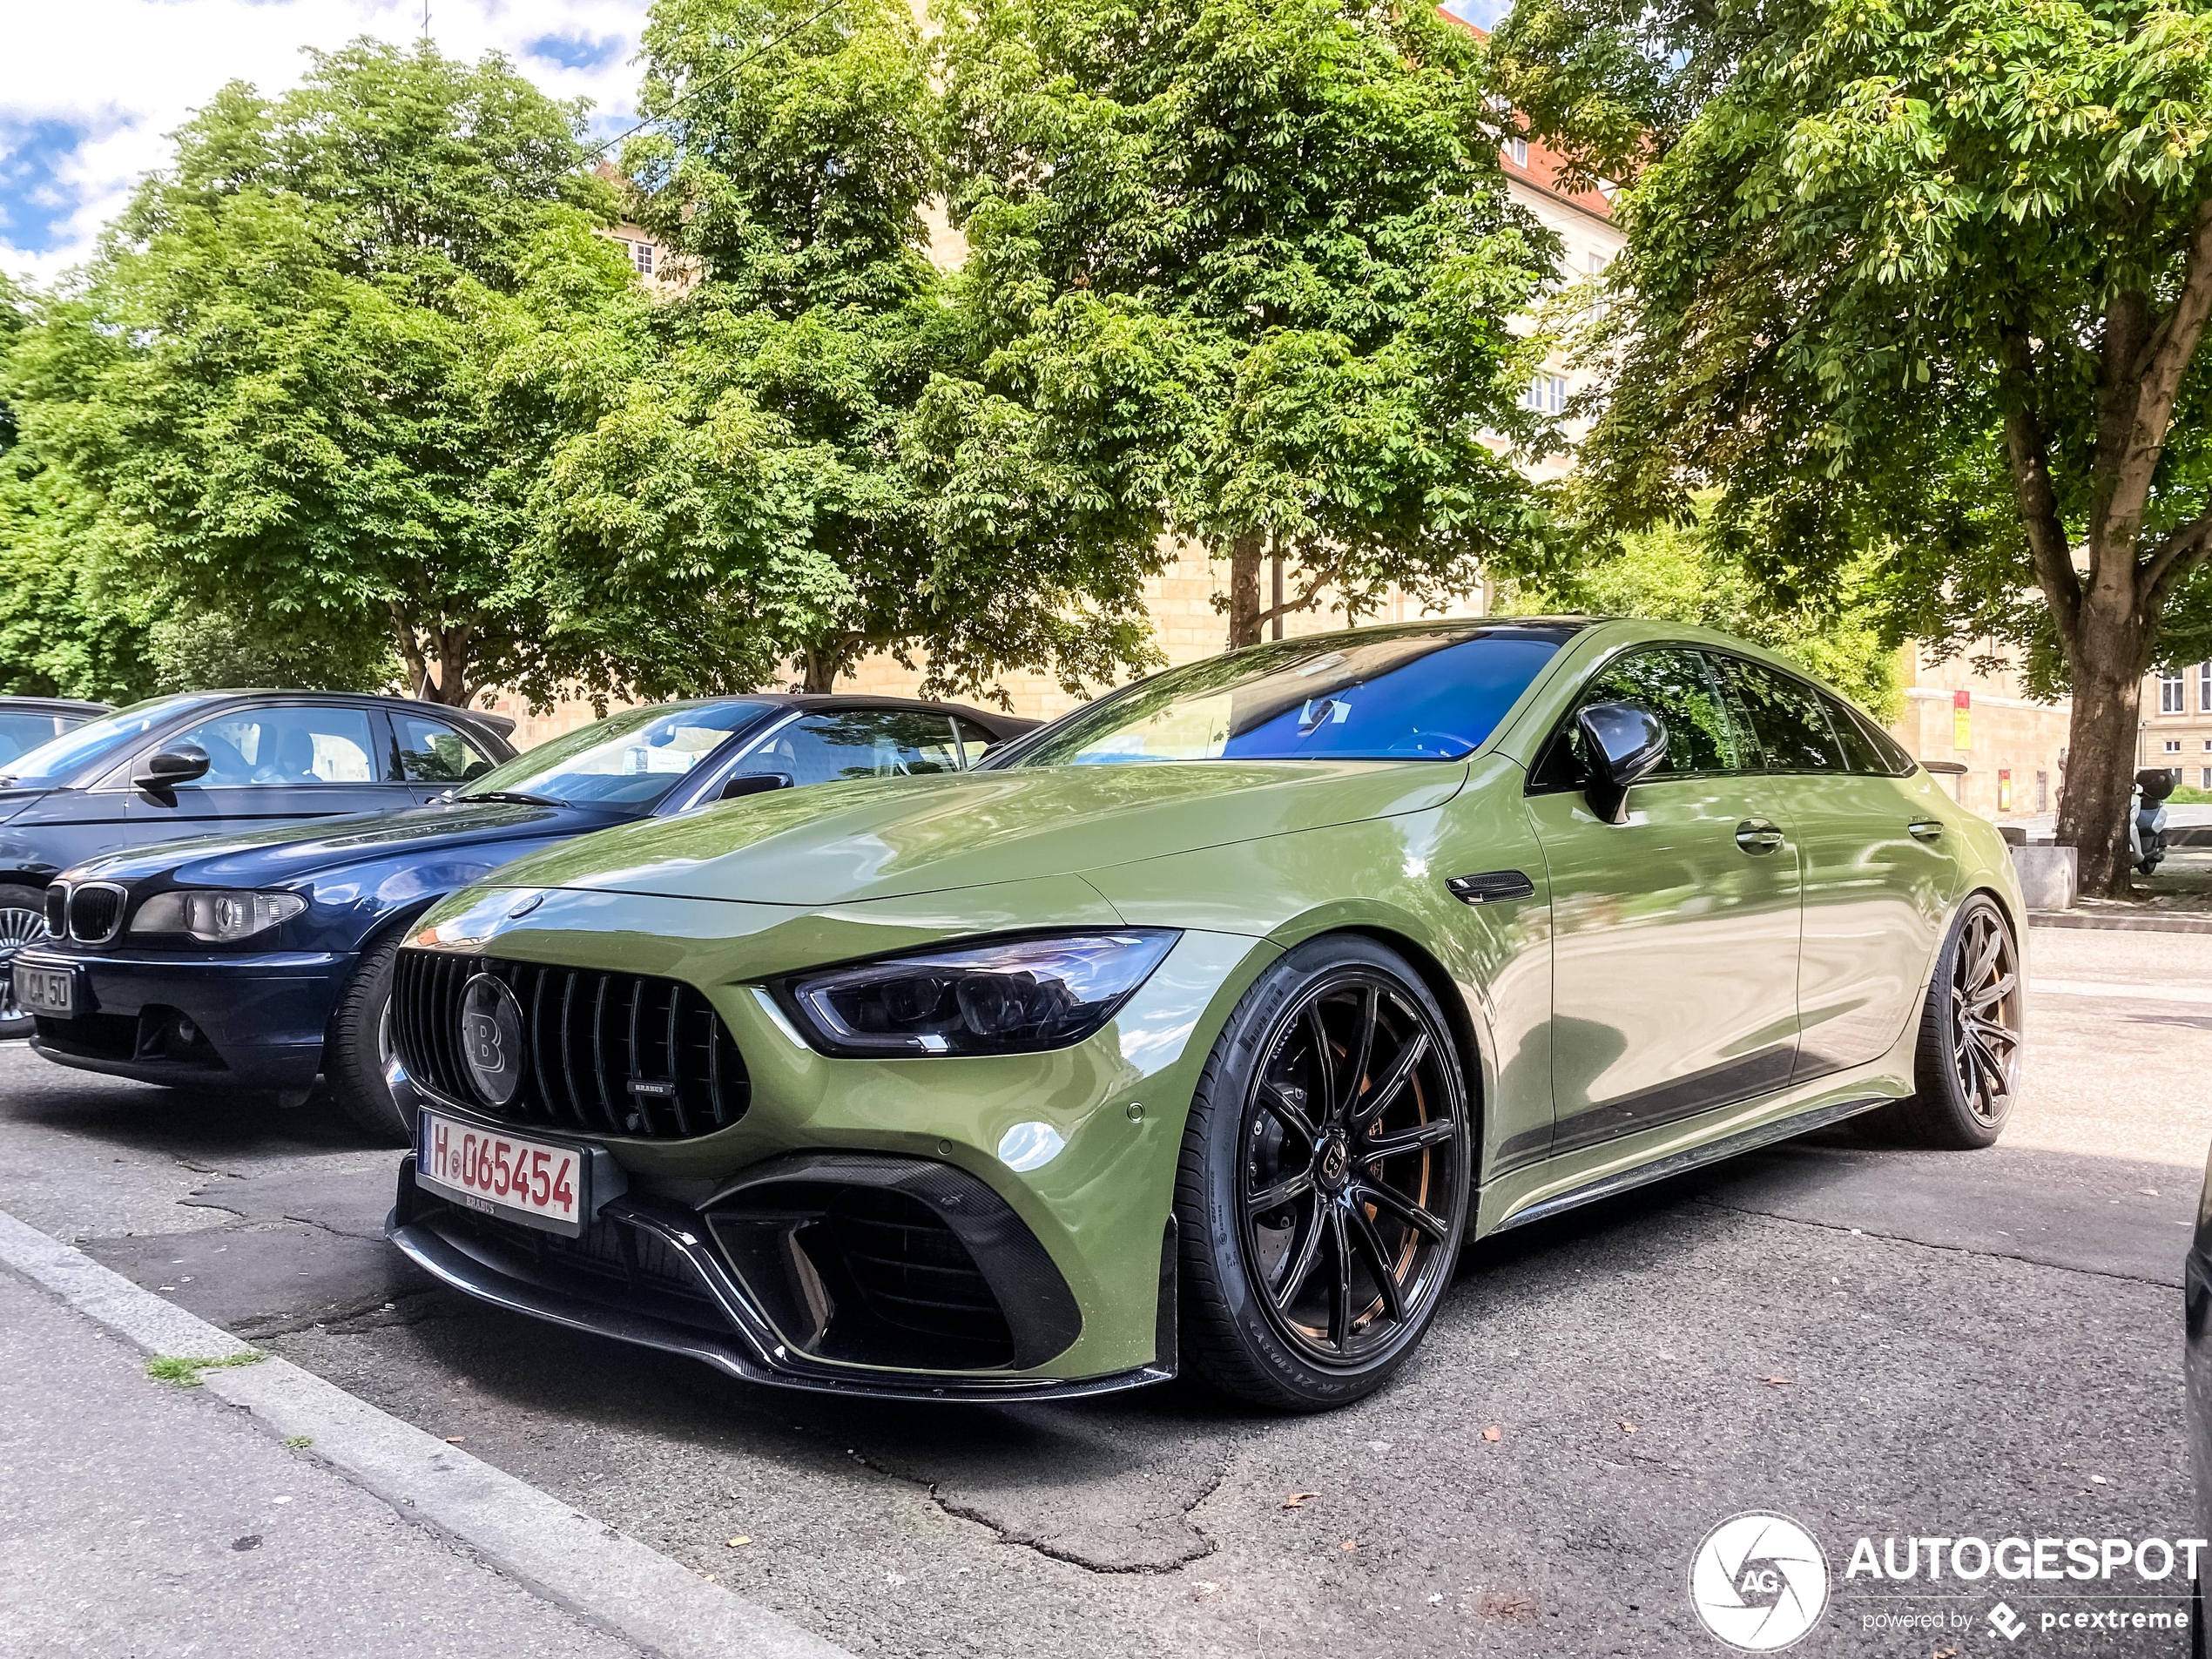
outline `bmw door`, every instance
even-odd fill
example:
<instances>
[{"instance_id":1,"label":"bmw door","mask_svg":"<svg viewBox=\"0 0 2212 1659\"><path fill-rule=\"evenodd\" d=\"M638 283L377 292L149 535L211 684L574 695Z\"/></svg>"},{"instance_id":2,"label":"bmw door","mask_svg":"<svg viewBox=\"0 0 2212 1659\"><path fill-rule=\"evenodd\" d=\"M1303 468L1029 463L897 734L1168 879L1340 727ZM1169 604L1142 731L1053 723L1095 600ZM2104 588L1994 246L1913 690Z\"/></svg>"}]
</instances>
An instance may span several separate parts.
<instances>
[{"instance_id":1,"label":"bmw door","mask_svg":"<svg viewBox=\"0 0 2212 1659\"><path fill-rule=\"evenodd\" d=\"M1571 713L1539 758L1526 802L1548 864L1554 920L1553 1013L1554 1154L1565 1153L1770 1092L1790 1082L1797 1054L1800 885L1797 849L1777 819L1770 783L1750 765L1704 653L1685 645L1635 647L1599 671L1576 705L1615 701L1640 704L1665 722L1669 749L1659 767L1630 791L1624 823L1608 823L1584 798L1589 770Z\"/></svg>"},{"instance_id":2,"label":"bmw door","mask_svg":"<svg viewBox=\"0 0 2212 1659\"><path fill-rule=\"evenodd\" d=\"M415 804L413 792L389 771L392 743L382 711L361 705L272 703L233 706L160 741L163 751L193 746L208 755L209 767L200 779L158 792L133 788L130 796L134 841L141 843L223 831L262 827L339 814L395 810Z\"/></svg>"}]
</instances>

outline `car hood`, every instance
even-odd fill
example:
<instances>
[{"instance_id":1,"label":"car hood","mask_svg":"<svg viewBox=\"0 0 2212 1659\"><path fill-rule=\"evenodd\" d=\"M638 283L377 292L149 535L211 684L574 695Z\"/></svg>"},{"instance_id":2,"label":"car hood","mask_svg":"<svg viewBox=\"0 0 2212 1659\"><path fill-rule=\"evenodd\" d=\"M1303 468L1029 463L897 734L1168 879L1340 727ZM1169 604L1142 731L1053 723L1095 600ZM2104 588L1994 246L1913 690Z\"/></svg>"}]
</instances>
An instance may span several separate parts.
<instances>
[{"instance_id":1,"label":"car hood","mask_svg":"<svg viewBox=\"0 0 2212 1659\"><path fill-rule=\"evenodd\" d=\"M813 907L1067 874L1215 846L1427 808L1449 799L1465 781L1466 765L1452 762L1217 762L1052 768L835 783L757 795L676 819L638 823L526 858L500 873L501 884Z\"/></svg>"},{"instance_id":2,"label":"car hood","mask_svg":"<svg viewBox=\"0 0 2212 1659\"><path fill-rule=\"evenodd\" d=\"M356 814L252 831L199 837L108 854L71 871L70 875L127 881L160 876L185 886L265 887L420 848L444 850L518 839L581 834L629 819L629 815L564 806L537 806L522 803L458 801L382 813Z\"/></svg>"}]
</instances>

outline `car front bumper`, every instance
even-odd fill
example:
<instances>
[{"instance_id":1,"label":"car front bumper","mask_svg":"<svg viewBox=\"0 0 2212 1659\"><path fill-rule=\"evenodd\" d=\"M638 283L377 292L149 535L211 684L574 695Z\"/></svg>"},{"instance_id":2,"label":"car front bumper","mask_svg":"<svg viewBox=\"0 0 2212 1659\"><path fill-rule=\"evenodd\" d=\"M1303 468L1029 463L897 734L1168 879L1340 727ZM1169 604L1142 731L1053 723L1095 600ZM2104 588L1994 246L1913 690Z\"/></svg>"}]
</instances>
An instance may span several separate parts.
<instances>
[{"instance_id":1,"label":"car front bumper","mask_svg":"<svg viewBox=\"0 0 2212 1659\"><path fill-rule=\"evenodd\" d=\"M389 1229L394 1242L437 1278L484 1300L621 1339L690 1354L734 1375L803 1388L920 1399L1052 1397L1137 1386L1174 1374L1174 1179L1188 1108L1216 1032L1276 948L1251 935L1188 931L1114 1020L1085 1042L1048 1053L988 1057L836 1059L811 1049L760 986L782 970L755 928L792 918L790 908L626 896L620 934L577 927L604 914L604 899L552 890L521 927L435 929L468 895L434 913L415 945L556 969L652 974L695 988L711 1001L745 1061L751 1098L741 1119L705 1133L646 1139L571 1123L509 1122L410 1077L396 1055L386 1072L398 1096L504 1134L602 1150L621 1170L623 1192L601 1203L581 1244L474 1214L414 1185L409 1164ZM929 1302L941 1282L944 1306L996 1304L998 1351L954 1357L921 1318L881 1316L886 1272L900 1276L890 1301ZM791 947L818 961L868 954L841 940ZM883 1248L853 1244L856 1231L873 1228ZM503 915L516 899L511 889L484 907Z\"/></svg>"},{"instance_id":2,"label":"car front bumper","mask_svg":"<svg viewBox=\"0 0 2212 1659\"><path fill-rule=\"evenodd\" d=\"M165 1084L223 1083L248 1089L290 1092L309 1088L320 1070L329 1018L340 988L358 960L353 953L282 952L231 956L119 952L94 956L31 947L17 960L46 968L75 970L78 1007L71 1019L38 1018L32 1047L50 1060L80 1069Z\"/></svg>"}]
</instances>

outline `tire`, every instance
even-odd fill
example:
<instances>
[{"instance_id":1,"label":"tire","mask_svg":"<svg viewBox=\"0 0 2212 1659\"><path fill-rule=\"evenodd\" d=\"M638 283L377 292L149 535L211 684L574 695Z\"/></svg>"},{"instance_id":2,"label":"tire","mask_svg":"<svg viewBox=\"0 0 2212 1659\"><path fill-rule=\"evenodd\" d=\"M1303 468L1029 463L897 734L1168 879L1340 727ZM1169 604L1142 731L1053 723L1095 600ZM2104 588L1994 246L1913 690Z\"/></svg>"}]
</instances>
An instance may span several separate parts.
<instances>
[{"instance_id":1,"label":"tire","mask_svg":"<svg viewBox=\"0 0 2212 1659\"><path fill-rule=\"evenodd\" d=\"M24 946L45 936L43 890L11 882L0 885L0 1041L27 1038L35 1031L35 1018L20 1011L15 1003L11 968L15 955Z\"/></svg>"},{"instance_id":2,"label":"tire","mask_svg":"<svg viewBox=\"0 0 2212 1659\"><path fill-rule=\"evenodd\" d=\"M1979 1150L1993 1144L2001 1133L2018 1094L2023 1034L2024 996L2016 937L2002 909L1986 894L1976 894L1963 904L1939 952L1923 1008L1916 1049L1914 1095L1885 1109L1878 1121L1895 1138L1934 1150Z\"/></svg>"},{"instance_id":3,"label":"tire","mask_svg":"<svg viewBox=\"0 0 2212 1659\"><path fill-rule=\"evenodd\" d=\"M1196 1089L1177 1177L1181 1353L1198 1377L1238 1399L1283 1412L1313 1412L1348 1405L1384 1386L1420 1343L1451 1279L1464 1235L1474 1173L1468 1096L1447 1022L1419 976L1399 954L1367 939L1339 934L1307 942L1276 962L1244 996L1216 1042Z\"/></svg>"},{"instance_id":4,"label":"tire","mask_svg":"<svg viewBox=\"0 0 2212 1659\"><path fill-rule=\"evenodd\" d=\"M415 1116L395 1101L383 1076L383 1061L388 1051L388 1014L395 963L407 929L397 927L364 951L355 969L341 993L332 1018L324 1076L331 1100L352 1123L385 1146L412 1146Z\"/></svg>"}]
</instances>

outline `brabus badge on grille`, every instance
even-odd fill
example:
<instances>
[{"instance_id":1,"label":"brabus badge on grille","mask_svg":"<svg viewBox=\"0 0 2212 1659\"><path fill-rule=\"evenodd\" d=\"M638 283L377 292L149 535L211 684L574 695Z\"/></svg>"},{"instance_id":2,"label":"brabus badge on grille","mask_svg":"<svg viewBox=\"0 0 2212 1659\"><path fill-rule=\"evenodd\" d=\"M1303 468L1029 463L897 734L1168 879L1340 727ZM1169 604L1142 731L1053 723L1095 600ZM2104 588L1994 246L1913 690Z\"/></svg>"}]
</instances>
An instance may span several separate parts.
<instances>
[{"instance_id":1,"label":"brabus badge on grille","mask_svg":"<svg viewBox=\"0 0 2212 1659\"><path fill-rule=\"evenodd\" d=\"M462 1047L471 1080L479 1095L489 1106L499 1107L508 1104L518 1092L521 1080L524 1022L519 1003L504 982L489 974L478 973L469 980L463 988L461 1013Z\"/></svg>"}]
</instances>

